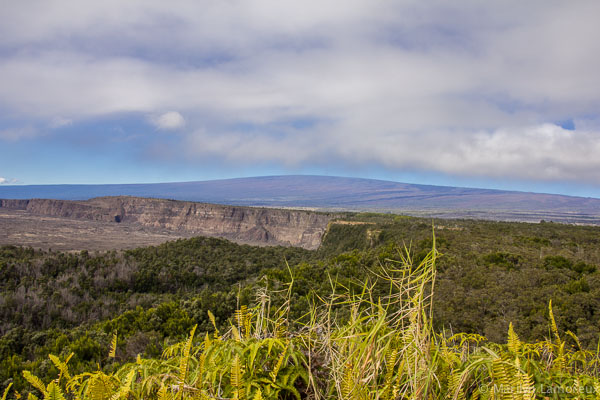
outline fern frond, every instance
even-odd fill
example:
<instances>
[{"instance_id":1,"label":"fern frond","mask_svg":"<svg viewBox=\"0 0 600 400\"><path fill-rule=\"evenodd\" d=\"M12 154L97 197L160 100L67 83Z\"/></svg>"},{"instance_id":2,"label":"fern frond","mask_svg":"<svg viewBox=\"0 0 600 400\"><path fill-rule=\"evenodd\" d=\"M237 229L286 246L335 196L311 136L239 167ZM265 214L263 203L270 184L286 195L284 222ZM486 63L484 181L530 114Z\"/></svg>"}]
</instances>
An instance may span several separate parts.
<instances>
[{"instance_id":1,"label":"fern frond","mask_svg":"<svg viewBox=\"0 0 600 400\"><path fill-rule=\"evenodd\" d=\"M273 369L270 373L270 375L274 383L277 379L277 377L281 368L286 357L287 351L287 345L283 350L275 365Z\"/></svg>"},{"instance_id":2,"label":"fern frond","mask_svg":"<svg viewBox=\"0 0 600 400\"><path fill-rule=\"evenodd\" d=\"M8 393L10 389L13 384L12 382L10 383L9 383L5 390L4 389L3 395L1 399L2 400L6 400Z\"/></svg>"},{"instance_id":3,"label":"fern frond","mask_svg":"<svg viewBox=\"0 0 600 400\"><path fill-rule=\"evenodd\" d=\"M61 390L59 386L55 382L51 382L48 386L46 395L44 396L44 400L65 400L65 399Z\"/></svg>"},{"instance_id":4,"label":"fern frond","mask_svg":"<svg viewBox=\"0 0 600 400\"><path fill-rule=\"evenodd\" d=\"M136 370L132 369L128 374L125 379L125 380L119 389L111 398L111 400L117 400L121 398L126 398L126 397L129 393L131 391L131 387L135 376L136 374Z\"/></svg>"},{"instance_id":5,"label":"fern frond","mask_svg":"<svg viewBox=\"0 0 600 400\"><path fill-rule=\"evenodd\" d=\"M561 339L558 330L556 322L554 316L552 308L552 299L551 301L550 299L548 308L549 310L549 316L551 324L551 328L554 335L557 341L557 345L560 347L561 343Z\"/></svg>"},{"instance_id":6,"label":"fern frond","mask_svg":"<svg viewBox=\"0 0 600 400\"><path fill-rule=\"evenodd\" d=\"M509 325L508 336L508 348L511 353L515 354L519 354L522 344L518 336L515 332L513 328L513 324L511 321Z\"/></svg>"},{"instance_id":7,"label":"fern frond","mask_svg":"<svg viewBox=\"0 0 600 400\"><path fill-rule=\"evenodd\" d=\"M553 365L557 367L559 371L564 371L566 367L566 361L564 353L564 349L565 343L563 342L562 341L558 347L558 354L553 363Z\"/></svg>"},{"instance_id":8,"label":"fern frond","mask_svg":"<svg viewBox=\"0 0 600 400\"><path fill-rule=\"evenodd\" d=\"M112 337L111 342L110 349L108 357L110 358L114 358L116 357L117 339L117 332L115 332Z\"/></svg>"},{"instance_id":9,"label":"fern frond","mask_svg":"<svg viewBox=\"0 0 600 400\"><path fill-rule=\"evenodd\" d=\"M203 350L205 353L212 344L211 340L208 334L208 332L206 332L204 340L204 346Z\"/></svg>"},{"instance_id":10,"label":"fern frond","mask_svg":"<svg viewBox=\"0 0 600 400\"><path fill-rule=\"evenodd\" d=\"M59 381L64 376L66 380L70 380L71 379L66 362L61 361L58 357L50 353L49 357L52 362L57 368L60 372L59 377ZM70 355L68 358L70 359ZM72 352L71 355L73 354Z\"/></svg>"},{"instance_id":11,"label":"fern frond","mask_svg":"<svg viewBox=\"0 0 600 400\"><path fill-rule=\"evenodd\" d=\"M495 395L497 388L500 392L500 397L502 392L508 388L512 387L511 376L505 367L505 361L499 357L492 360L492 376L493 380L492 383L493 385L491 393Z\"/></svg>"},{"instance_id":12,"label":"fern frond","mask_svg":"<svg viewBox=\"0 0 600 400\"><path fill-rule=\"evenodd\" d=\"M251 312L247 312L244 319L244 329L246 337L250 337L252 333L251 331L252 329L252 323L253 315L255 315Z\"/></svg>"},{"instance_id":13,"label":"fern frond","mask_svg":"<svg viewBox=\"0 0 600 400\"><path fill-rule=\"evenodd\" d=\"M522 400L531 400L535 399L535 389L534 382L532 376L524 372L519 372L520 381L519 384L520 391L522 392Z\"/></svg>"},{"instance_id":14,"label":"fern frond","mask_svg":"<svg viewBox=\"0 0 600 400\"><path fill-rule=\"evenodd\" d=\"M576 343L579 350L583 350L583 349L578 337L571 331L570 330L565 333L572 338L575 342Z\"/></svg>"},{"instance_id":15,"label":"fern frond","mask_svg":"<svg viewBox=\"0 0 600 400\"><path fill-rule=\"evenodd\" d=\"M387 400L391 400L392 391L394 378L394 369L396 362L398 354L398 350L394 348L390 353L387 358L386 363L386 372L384 380L384 388L383 399Z\"/></svg>"},{"instance_id":16,"label":"fern frond","mask_svg":"<svg viewBox=\"0 0 600 400\"><path fill-rule=\"evenodd\" d=\"M351 396L354 386L353 375L353 369L351 363L346 363L345 366L341 384L341 392L343 400L350 400Z\"/></svg>"},{"instance_id":17,"label":"fern frond","mask_svg":"<svg viewBox=\"0 0 600 400\"><path fill-rule=\"evenodd\" d=\"M233 325L232 324L231 329L232 335L234 339L234 340L238 341L238 342L242 340L241 335L237 327Z\"/></svg>"},{"instance_id":18,"label":"fern frond","mask_svg":"<svg viewBox=\"0 0 600 400\"><path fill-rule=\"evenodd\" d=\"M218 339L219 337L219 331L217 327L215 316L213 314L209 309L207 312L207 313L210 320L215 330L214 335L215 339Z\"/></svg>"},{"instance_id":19,"label":"fern frond","mask_svg":"<svg viewBox=\"0 0 600 400\"><path fill-rule=\"evenodd\" d=\"M190 335L186 342L184 346L183 353L181 357L179 369L179 378L180 382L185 382L189 365L190 353L193 339L197 326L196 324L190 332Z\"/></svg>"},{"instance_id":20,"label":"fern frond","mask_svg":"<svg viewBox=\"0 0 600 400\"><path fill-rule=\"evenodd\" d=\"M448 379L448 397L454 400L466 400L466 395L462 383L463 374L458 370L453 370Z\"/></svg>"},{"instance_id":21,"label":"fern frond","mask_svg":"<svg viewBox=\"0 0 600 400\"><path fill-rule=\"evenodd\" d=\"M275 325L274 334L276 338L281 338L285 336L287 330L286 323L283 313L282 312L277 320L276 319Z\"/></svg>"},{"instance_id":22,"label":"fern frond","mask_svg":"<svg viewBox=\"0 0 600 400\"><path fill-rule=\"evenodd\" d=\"M172 400L173 397L171 393L170 394L166 385L162 384L158 392L158 400Z\"/></svg>"},{"instance_id":23,"label":"fern frond","mask_svg":"<svg viewBox=\"0 0 600 400\"><path fill-rule=\"evenodd\" d=\"M31 373L30 371L24 370L22 373L23 377L33 386L41 392L43 396L47 396L47 391L45 386L39 378Z\"/></svg>"},{"instance_id":24,"label":"fern frond","mask_svg":"<svg viewBox=\"0 0 600 400\"><path fill-rule=\"evenodd\" d=\"M248 316L248 308L246 305L242 305L239 310L235 310L235 319L237 323L237 326L242 337L246 337L249 335L249 331L246 330L246 323Z\"/></svg>"},{"instance_id":25,"label":"fern frond","mask_svg":"<svg viewBox=\"0 0 600 400\"><path fill-rule=\"evenodd\" d=\"M89 377L87 386L83 392L81 397L87 398L91 400L107 400L111 398L116 385L115 378L111 375L105 375L102 371L98 371L93 374L88 374Z\"/></svg>"},{"instance_id":26,"label":"fern frond","mask_svg":"<svg viewBox=\"0 0 600 400\"><path fill-rule=\"evenodd\" d=\"M231 368L231 384L234 388L234 398L241 400L245 398L245 394L243 376L243 368L240 361L239 355L236 354L233 360Z\"/></svg>"}]
</instances>

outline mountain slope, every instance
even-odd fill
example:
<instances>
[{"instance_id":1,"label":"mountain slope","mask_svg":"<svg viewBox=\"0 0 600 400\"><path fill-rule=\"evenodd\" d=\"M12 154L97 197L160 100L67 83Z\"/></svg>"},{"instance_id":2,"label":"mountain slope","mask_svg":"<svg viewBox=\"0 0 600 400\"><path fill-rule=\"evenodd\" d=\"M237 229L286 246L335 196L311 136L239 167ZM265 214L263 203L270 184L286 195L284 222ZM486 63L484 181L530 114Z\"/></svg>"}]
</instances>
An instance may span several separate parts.
<instances>
[{"instance_id":1,"label":"mountain slope","mask_svg":"<svg viewBox=\"0 0 600 400\"><path fill-rule=\"evenodd\" d=\"M115 196L124 195L252 206L285 207L304 207L361 211L389 211L431 216L452 217L469 217L536 221L542 219L581 223L600 223L600 199L548 194L410 184L368 179L316 176L273 176L192 182L147 184L101 185L62 185L8 186L0 187L0 198L24 199L31 198L43 198L81 200L102 196Z\"/></svg>"}]
</instances>

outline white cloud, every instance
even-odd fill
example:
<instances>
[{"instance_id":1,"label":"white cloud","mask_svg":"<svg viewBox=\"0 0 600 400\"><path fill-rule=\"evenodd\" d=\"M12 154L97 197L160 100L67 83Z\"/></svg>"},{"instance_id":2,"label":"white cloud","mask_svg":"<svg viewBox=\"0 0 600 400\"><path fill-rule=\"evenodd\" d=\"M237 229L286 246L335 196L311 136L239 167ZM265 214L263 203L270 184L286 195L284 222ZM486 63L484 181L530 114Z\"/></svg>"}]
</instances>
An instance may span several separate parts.
<instances>
[{"instance_id":1,"label":"white cloud","mask_svg":"<svg viewBox=\"0 0 600 400\"><path fill-rule=\"evenodd\" d=\"M70 119L62 117L56 117L52 119L50 123L50 127L54 129L72 125L73 121Z\"/></svg>"},{"instance_id":2,"label":"white cloud","mask_svg":"<svg viewBox=\"0 0 600 400\"><path fill-rule=\"evenodd\" d=\"M175 6L159 1L109 1L90 4L73 1L38 2L36 14L23 1L6 4L0 17L0 108L22 119L42 120L53 126L57 115L66 115L75 120L124 113L152 115L151 122L160 130L188 129L178 147L192 160L210 156L232 163L274 163L287 166L343 164L361 166L374 164L394 169L416 168L462 176L558 180L599 183L600 129L598 114L600 107L600 35L598 2L529 1L479 2L468 0L449 2L375 2L368 0L295 2L275 0L213 2L181 1ZM0 138L15 140L27 136L27 129L3 130ZM570 118L577 119L577 131L566 131L552 123ZM293 128L298 118L318 121L304 128Z\"/></svg>"},{"instance_id":3,"label":"white cloud","mask_svg":"<svg viewBox=\"0 0 600 400\"><path fill-rule=\"evenodd\" d=\"M11 179L3 177L0 176L0 184L6 184L8 185L13 184L17 184L18 182L19 181L15 179Z\"/></svg>"},{"instance_id":4,"label":"white cloud","mask_svg":"<svg viewBox=\"0 0 600 400\"><path fill-rule=\"evenodd\" d=\"M156 117L151 118L151 122L159 129L164 130L174 130L179 129L185 126L185 120L183 116L178 112L174 111L170 111L160 115Z\"/></svg>"}]
</instances>

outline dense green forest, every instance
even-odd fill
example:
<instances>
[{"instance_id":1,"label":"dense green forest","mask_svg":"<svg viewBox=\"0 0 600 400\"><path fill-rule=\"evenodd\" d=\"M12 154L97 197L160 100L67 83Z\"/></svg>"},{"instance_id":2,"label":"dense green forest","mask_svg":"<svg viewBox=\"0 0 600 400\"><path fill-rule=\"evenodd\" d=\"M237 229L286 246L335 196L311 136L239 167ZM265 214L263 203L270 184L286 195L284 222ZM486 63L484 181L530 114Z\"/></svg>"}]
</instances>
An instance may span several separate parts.
<instances>
[{"instance_id":1,"label":"dense green forest","mask_svg":"<svg viewBox=\"0 0 600 400\"><path fill-rule=\"evenodd\" d=\"M120 252L96 253L60 253L8 246L0 249L0 390L14 382L13 390L28 390L21 370L30 370L47 382L59 373L57 366L47 358L48 353L64 357L74 353L68 364L72 373L93 370L98 364L107 372L114 371L140 354L144 357L158 357L170 345L185 338L196 324L198 333L215 331L207 311L213 312L217 329L225 330L230 326L236 309L255 304L262 289L277 293L293 278L294 284L289 294L289 321L296 321L310 309L312 295L325 297L337 288L360 294L367 278L374 283L369 294L383 298L389 293L389 281L373 279L373 272L390 260L399 260L406 245L413 266L426 259L432 248L432 220L377 214L357 214L344 217L345 223L332 223L318 251L279 247L254 247L212 238L197 238L172 242L159 246ZM504 343L510 322L521 339L535 341L550 337L548 305L551 299L558 332L573 332L579 339L583 348L595 348L599 339L600 281L600 228L562 225L549 222L538 224L434 220L436 247L441 256L436 261L437 276L433 295L432 328L435 332L480 334L497 343ZM118 339L115 357L106 357L114 332Z\"/></svg>"}]
</instances>

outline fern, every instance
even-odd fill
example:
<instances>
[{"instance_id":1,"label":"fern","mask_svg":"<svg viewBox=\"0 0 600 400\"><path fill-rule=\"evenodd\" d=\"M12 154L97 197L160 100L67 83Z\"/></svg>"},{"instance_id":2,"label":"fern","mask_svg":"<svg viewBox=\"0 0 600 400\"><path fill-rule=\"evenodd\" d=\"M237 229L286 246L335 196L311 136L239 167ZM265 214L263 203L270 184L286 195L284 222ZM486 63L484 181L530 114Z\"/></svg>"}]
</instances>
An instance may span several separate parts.
<instances>
[{"instance_id":1,"label":"fern","mask_svg":"<svg viewBox=\"0 0 600 400\"><path fill-rule=\"evenodd\" d=\"M274 368L273 369L270 373L270 375L274 383L277 379L277 377L282 366L285 360L287 353L287 347L285 347L282 352L277 361Z\"/></svg>"},{"instance_id":2,"label":"fern","mask_svg":"<svg viewBox=\"0 0 600 400\"><path fill-rule=\"evenodd\" d=\"M466 400L466 395L462 383L463 374L459 371L455 369L450 375L448 379L448 393L447 398L455 400Z\"/></svg>"},{"instance_id":3,"label":"fern","mask_svg":"<svg viewBox=\"0 0 600 400\"><path fill-rule=\"evenodd\" d=\"M179 369L179 380L182 384L186 381L189 364L191 347L194 336L197 326L196 324L192 329L189 337L186 342L184 346L183 353L181 357Z\"/></svg>"},{"instance_id":4,"label":"fern","mask_svg":"<svg viewBox=\"0 0 600 400\"><path fill-rule=\"evenodd\" d=\"M246 305L242 305L239 309L235 311L234 316L237 323L237 326L242 337L246 337L250 335L250 326L251 316Z\"/></svg>"},{"instance_id":5,"label":"fern","mask_svg":"<svg viewBox=\"0 0 600 400\"><path fill-rule=\"evenodd\" d=\"M75 353L71 353L67 358L65 362L61 361L57 356L50 354L49 357L53 364L59 369L60 373L58 380L59 380L63 377L67 380L71 380L71 376L69 373L67 365L68 362L73 355Z\"/></svg>"},{"instance_id":6,"label":"fern","mask_svg":"<svg viewBox=\"0 0 600 400\"><path fill-rule=\"evenodd\" d=\"M168 391L167 387L163 384L159 390L158 393L158 400L171 400L172 396L168 393Z\"/></svg>"},{"instance_id":7,"label":"fern","mask_svg":"<svg viewBox=\"0 0 600 400\"><path fill-rule=\"evenodd\" d=\"M352 398L351 395L353 391L354 387L353 368L352 364L346 363L343 373L341 384L341 392L343 400L349 400Z\"/></svg>"},{"instance_id":8,"label":"fern","mask_svg":"<svg viewBox=\"0 0 600 400\"><path fill-rule=\"evenodd\" d=\"M87 374L88 378L86 384L82 385L80 393L82 397L92 400L107 400L111 398L115 389L117 386L116 378L110 375L107 375L100 371L93 374Z\"/></svg>"},{"instance_id":9,"label":"fern","mask_svg":"<svg viewBox=\"0 0 600 400\"><path fill-rule=\"evenodd\" d=\"M30 371L24 370L22 373L23 377L33 386L41 392L44 397L47 395L47 391L45 386L39 378L31 373Z\"/></svg>"},{"instance_id":10,"label":"fern","mask_svg":"<svg viewBox=\"0 0 600 400\"><path fill-rule=\"evenodd\" d=\"M115 332L112 337L111 342L108 358L114 358L116 357L117 341L117 332Z\"/></svg>"},{"instance_id":11,"label":"fern","mask_svg":"<svg viewBox=\"0 0 600 400\"><path fill-rule=\"evenodd\" d=\"M235 341L236 341L240 342L242 339L240 332L236 326L232 325L231 328L232 335Z\"/></svg>"},{"instance_id":12,"label":"fern","mask_svg":"<svg viewBox=\"0 0 600 400\"><path fill-rule=\"evenodd\" d=\"M519 354L519 352L521 348L521 342L519 339L518 335L514 332L512 321L509 325L508 336L508 348L511 353L515 354Z\"/></svg>"},{"instance_id":13,"label":"fern","mask_svg":"<svg viewBox=\"0 0 600 400\"><path fill-rule=\"evenodd\" d=\"M6 400L8 393L9 392L12 385L13 385L12 381L11 383L9 383L5 390L4 389L3 395L1 399L2 400Z\"/></svg>"},{"instance_id":14,"label":"fern","mask_svg":"<svg viewBox=\"0 0 600 400\"><path fill-rule=\"evenodd\" d=\"M131 391L131 387L136 374L136 370L132 369L128 374L125 379L118 391L111 397L111 400L117 400L122 398L126 398L126 397L129 393Z\"/></svg>"},{"instance_id":15,"label":"fern","mask_svg":"<svg viewBox=\"0 0 600 400\"><path fill-rule=\"evenodd\" d=\"M207 313L210 320L215 330L214 334L214 338L217 339L219 339L219 331L217 326L215 317L211 311L209 310L208 309Z\"/></svg>"},{"instance_id":16,"label":"fern","mask_svg":"<svg viewBox=\"0 0 600 400\"><path fill-rule=\"evenodd\" d=\"M48 386L44 398L44 400L65 400L65 399L61 390L59 386L55 382L51 382Z\"/></svg>"},{"instance_id":17,"label":"fern","mask_svg":"<svg viewBox=\"0 0 600 400\"><path fill-rule=\"evenodd\" d=\"M234 398L240 400L245 399L245 395L243 375L243 368L240 360L239 355L236 354L233 360L231 367L231 384L234 389Z\"/></svg>"},{"instance_id":18,"label":"fern","mask_svg":"<svg viewBox=\"0 0 600 400\"><path fill-rule=\"evenodd\" d=\"M396 362L398 355L398 351L395 349L390 352L387 358L385 366L386 366L386 372L384 380L384 384L383 387L384 389L382 397L385 400L392 400L392 393L394 378L394 370Z\"/></svg>"},{"instance_id":19,"label":"fern","mask_svg":"<svg viewBox=\"0 0 600 400\"><path fill-rule=\"evenodd\" d=\"M558 329L554 316L552 306L552 299L551 301L550 299L548 308L549 312L549 316L551 324L551 329L557 341L557 344L560 348L561 342L562 342L559 334Z\"/></svg>"}]
</instances>

